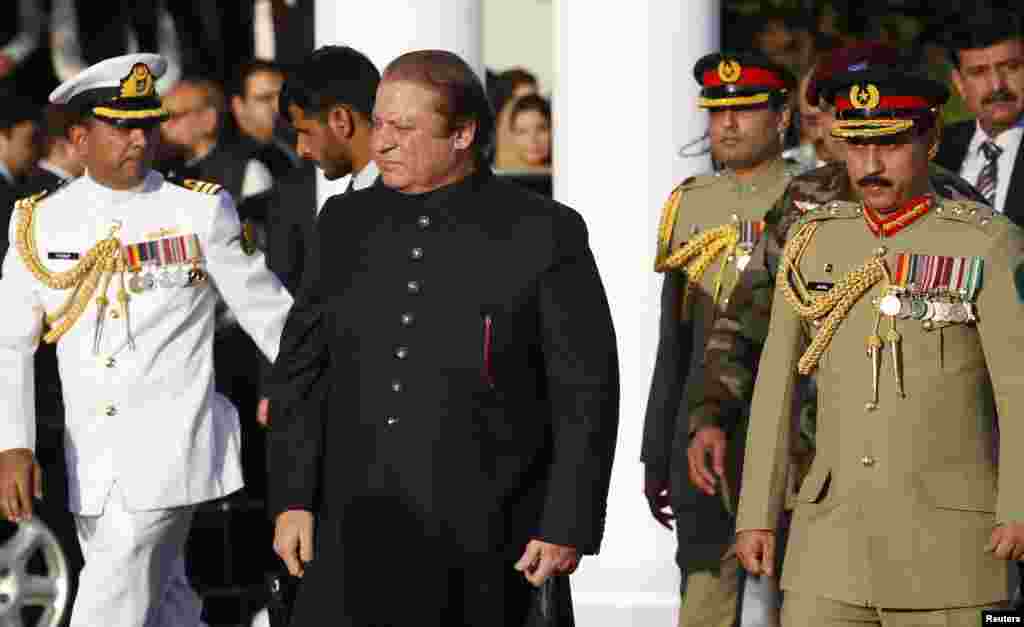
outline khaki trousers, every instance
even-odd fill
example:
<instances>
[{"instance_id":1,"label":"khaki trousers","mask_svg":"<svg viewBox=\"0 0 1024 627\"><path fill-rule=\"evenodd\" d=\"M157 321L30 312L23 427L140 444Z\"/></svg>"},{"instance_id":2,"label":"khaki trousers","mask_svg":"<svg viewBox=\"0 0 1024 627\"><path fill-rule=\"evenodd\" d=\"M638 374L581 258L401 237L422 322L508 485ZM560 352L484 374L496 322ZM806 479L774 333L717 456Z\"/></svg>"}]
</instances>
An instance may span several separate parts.
<instances>
[{"instance_id":1,"label":"khaki trousers","mask_svg":"<svg viewBox=\"0 0 1024 627\"><path fill-rule=\"evenodd\" d=\"M687 574L679 615L678 627L733 627L737 624L741 608L740 601L741 568L734 551L730 551L728 555L720 562L721 566L718 572L710 571L698 571Z\"/></svg>"},{"instance_id":2,"label":"khaki trousers","mask_svg":"<svg viewBox=\"0 0 1024 627\"><path fill-rule=\"evenodd\" d=\"M981 612L985 609L1008 609L1008 603L999 603L983 606L934 610L892 610L859 606L815 596L786 591L782 607L782 627L869 627L873 625L883 627L979 627L981 623Z\"/></svg>"}]
</instances>

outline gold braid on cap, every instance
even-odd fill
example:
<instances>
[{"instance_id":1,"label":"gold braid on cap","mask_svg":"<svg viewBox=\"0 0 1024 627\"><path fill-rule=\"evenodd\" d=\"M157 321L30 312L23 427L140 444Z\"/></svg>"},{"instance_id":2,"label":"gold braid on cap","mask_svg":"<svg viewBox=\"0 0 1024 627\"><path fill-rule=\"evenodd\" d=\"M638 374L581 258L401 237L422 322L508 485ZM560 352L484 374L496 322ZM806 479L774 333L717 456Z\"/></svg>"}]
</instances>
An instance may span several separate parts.
<instances>
[{"instance_id":1,"label":"gold braid on cap","mask_svg":"<svg viewBox=\"0 0 1024 627\"><path fill-rule=\"evenodd\" d=\"M64 272L52 273L41 262L38 255L34 229L34 219L37 203L44 196L45 192L17 201L16 206L17 215L16 232L16 250L28 269L41 283L54 290L72 290L64 305L54 312L45 314L45 322L51 328L43 335L43 341L52 344L57 342L77 321L87 308L90 300L101 283L103 287L95 302L102 314L109 302L105 294L113 273L124 273L125 264L121 256L122 247L117 235L119 227L113 227L109 236L92 247L75 266ZM122 284L117 300L126 308L129 297Z\"/></svg>"},{"instance_id":2,"label":"gold braid on cap","mask_svg":"<svg viewBox=\"0 0 1024 627\"><path fill-rule=\"evenodd\" d=\"M824 318L823 323L798 363L799 374L807 375L814 371L840 325L845 319L856 302L873 286L888 276L888 270L882 258L875 256L845 276L826 293L819 296L812 296L799 270L799 262L818 226L818 222L811 222L802 226L786 244L777 275L777 283L781 288L785 297L802 319L809 321Z\"/></svg>"}]
</instances>

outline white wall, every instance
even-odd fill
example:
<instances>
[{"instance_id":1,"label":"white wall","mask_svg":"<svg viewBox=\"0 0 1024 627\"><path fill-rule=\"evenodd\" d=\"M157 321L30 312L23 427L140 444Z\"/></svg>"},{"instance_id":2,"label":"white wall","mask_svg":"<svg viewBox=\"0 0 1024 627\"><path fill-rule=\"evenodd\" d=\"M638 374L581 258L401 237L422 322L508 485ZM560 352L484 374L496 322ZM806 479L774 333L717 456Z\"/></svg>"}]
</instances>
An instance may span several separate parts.
<instances>
[{"instance_id":1,"label":"white wall","mask_svg":"<svg viewBox=\"0 0 1024 627\"><path fill-rule=\"evenodd\" d=\"M487 68L498 72L515 67L523 67L538 77L542 93L550 95L554 82L553 19L553 0L482 0L483 24L483 60Z\"/></svg>"},{"instance_id":2,"label":"white wall","mask_svg":"<svg viewBox=\"0 0 1024 627\"><path fill-rule=\"evenodd\" d=\"M696 59L718 47L719 4L717 0L651 0L618 5L612 10L600 10L603 4L585 0L555 0L554 168L556 198L579 211L588 223L591 244L608 293L618 340L622 393L618 444L608 505L607 528L600 556L585 559L572 581L577 624L592 627L647 626L664 627L675 624L679 597L679 572L674 562L675 535L654 523L642 494L643 467L639 460L645 409L657 344L660 278L653 270L656 234L662 203L681 179L709 168L708 158L681 159L678 148L704 132L707 116L696 107L698 89L691 72ZM602 105L611 87L626 95L627 107Z\"/></svg>"},{"instance_id":3,"label":"white wall","mask_svg":"<svg viewBox=\"0 0 1024 627\"><path fill-rule=\"evenodd\" d=\"M332 44L347 45L365 53L381 71L393 60L403 53L419 49L441 49L453 51L463 58L483 79L484 75L481 40L481 0L371 0L367 2L341 2L337 0L317 0L315 7L315 47ZM343 192L347 186L349 177L343 177L335 181L327 181L318 170L317 177L317 193L319 205L331 195Z\"/></svg>"}]
</instances>

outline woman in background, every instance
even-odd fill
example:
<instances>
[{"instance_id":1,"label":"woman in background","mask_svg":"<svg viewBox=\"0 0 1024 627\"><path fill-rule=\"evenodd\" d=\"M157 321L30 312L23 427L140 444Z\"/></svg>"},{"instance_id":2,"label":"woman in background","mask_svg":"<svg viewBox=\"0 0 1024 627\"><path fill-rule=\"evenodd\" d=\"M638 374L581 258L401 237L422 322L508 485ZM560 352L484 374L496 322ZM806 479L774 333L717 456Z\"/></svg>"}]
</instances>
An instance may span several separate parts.
<instances>
[{"instance_id":1,"label":"woman in background","mask_svg":"<svg viewBox=\"0 0 1024 627\"><path fill-rule=\"evenodd\" d=\"M512 108L509 118L512 140L517 159L527 171L549 171L551 159L551 111L549 101L535 93L516 100Z\"/></svg>"}]
</instances>

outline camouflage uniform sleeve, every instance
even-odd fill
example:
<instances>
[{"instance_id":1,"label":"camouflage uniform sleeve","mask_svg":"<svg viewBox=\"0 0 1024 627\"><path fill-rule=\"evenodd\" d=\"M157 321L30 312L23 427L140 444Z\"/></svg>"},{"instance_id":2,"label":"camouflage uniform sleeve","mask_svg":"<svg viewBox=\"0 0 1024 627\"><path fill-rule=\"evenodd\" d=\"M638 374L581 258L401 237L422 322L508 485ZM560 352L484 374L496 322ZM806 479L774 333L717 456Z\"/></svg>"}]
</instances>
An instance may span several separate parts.
<instances>
[{"instance_id":1,"label":"camouflage uniform sleeve","mask_svg":"<svg viewBox=\"0 0 1024 627\"><path fill-rule=\"evenodd\" d=\"M689 415L690 435L703 427L716 426L729 433L737 430L740 421L745 420L753 395L754 384L768 332L775 289L775 276L787 232L800 216L800 211L794 211L791 194L788 190L775 204L766 216L765 232L732 295L724 313L714 324L704 352L703 381L694 383L687 396L690 400ZM797 437L791 441L793 461L796 471L791 475L796 488L814 457L817 401L812 379L805 379L799 387L800 391L797 401Z\"/></svg>"},{"instance_id":2,"label":"camouflage uniform sleeve","mask_svg":"<svg viewBox=\"0 0 1024 627\"><path fill-rule=\"evenodd\" d=\"M703 381L694 382L690 391L689 424L691 434L705 426L718 426L729 432L733 429L749 404L761 351L766 337L772 302L774 283L771 258L779 238L772 232L778 224L782 209L789 200L788 191L776 203L766 217L765 233L752 253L751 259L731 295L725 312L715 321L705 348Z\"/></svg>"}]
</instances>

